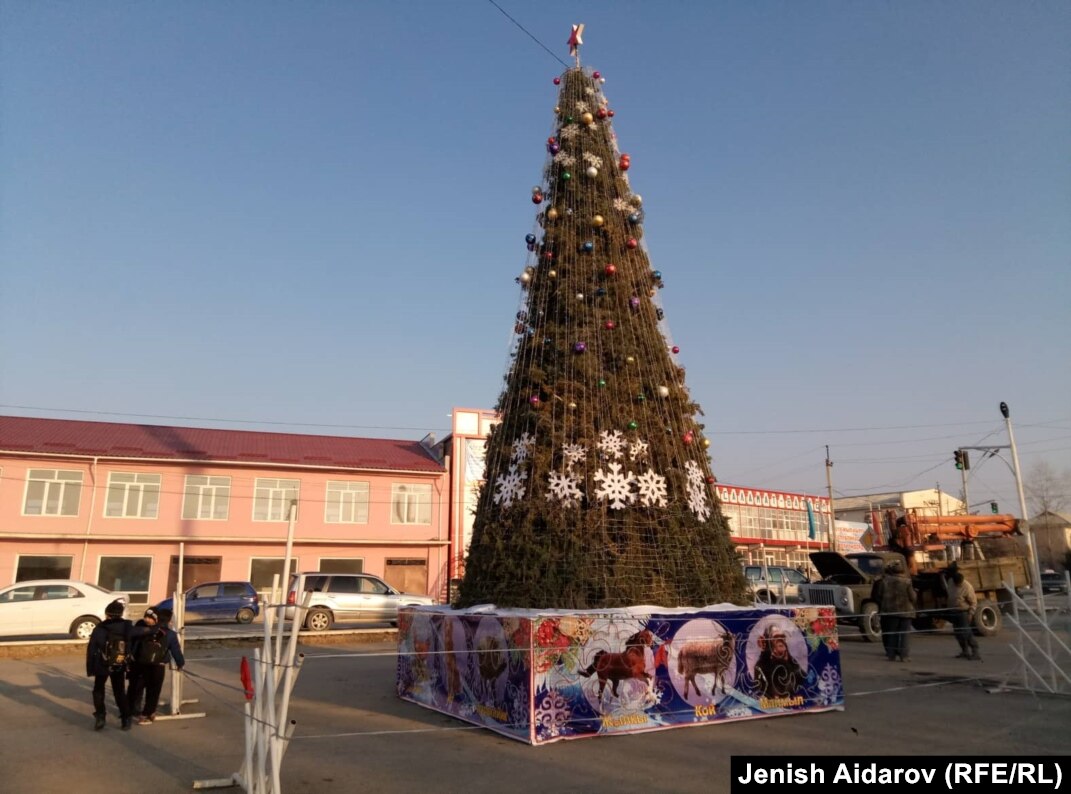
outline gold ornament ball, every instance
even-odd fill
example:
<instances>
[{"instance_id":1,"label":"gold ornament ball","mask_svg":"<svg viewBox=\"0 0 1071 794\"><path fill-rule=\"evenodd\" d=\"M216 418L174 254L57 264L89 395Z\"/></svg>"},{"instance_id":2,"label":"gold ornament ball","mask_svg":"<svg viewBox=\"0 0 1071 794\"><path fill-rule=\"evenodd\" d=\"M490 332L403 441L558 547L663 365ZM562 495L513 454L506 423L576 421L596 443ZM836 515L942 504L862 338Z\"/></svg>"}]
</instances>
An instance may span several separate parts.
<instances>
[{"instance_id":1,"label":"gold ornament ball","mask_svg":"<svg viewBox=\"0 0 1071 794\"><path fill-rule=\"evenodd\" d=\"M568 402L568 408L571 410L576 410L577 406L578 405L574 402L570 402L569 404Z\"/></svg>"},{"instance_id":2,"label":"gold ornament ball","mask_svg":"<svg viewBox=\"0 0 1071 794\"><path fill-rule=\"evenodd\" d=\"M548 277L553 279L557 277L557 271L552 269L548 271Z\"/></svg>"},{"instance_id":3,"label":"gold ornament ball","mask_svg":"<svg viewBox=\"0 0 1071 794\"><path fill-rule=\"evenodd\" d=\"M604 217L598 214L593 217L592 222L593 226L597 227L601 227L604 225L605 221Z\"/></svg>"},{"instance_id":4,"label":"gold ornament ball","mask_svg":"<svg viewBox=\"0 0 1071 794\"><path fill-rule=\"evenodd\" d=\"M703 447L705 448L709 448L711 444L710 440L708 438L704 438L702 442Z\"/></svg>"},{"instance_id":5,"label":"gold ornament ball","mask_svg":"<svg viewBox=\"0 0 1071 794\"><path fill-rule=\"evenodd\" d=\"M629 200L634 206L638 206L642 205L643 201L642 196L638 194L632 194L629 199Z\"/></svg>"},{"instance_id":6,"label":"gold ornament ball","mask_svg":"<svg viewBox=\"0 0 1071 794\"><path fill-rule=\"evenodd\" d=\"M632 356L628 356L626 359L626 363L630 364L630 365L635 363L635 358Z\"/></svg>"},{"instance_id":7,"label":"gold ornament ball","mask_svg":"<svg viewBox=\"0 0 1071 794\"><path fill-rule=\"evenodd\" d=\"M554 221L559 217L559 213L557 209L552 207L547 210L546 215L547 219Z\"/></svg>"},{"instance_id":8,"label":"gold ornament ball","mask_svg":"<svg viewBox=\"0 0 1071 794\"><path fill-rule=\"evenodd\" d=\"M584 112L581 116L581 121L586 125L590 125L594 123L594 116L589 112Z\"/></svg>"},{"instance_id":9,"label":"gold ornament ball","mask_svg":"<svg viewBox=\"0 0 1071 794\"><path fill-rule=\"evenodd\" d=\"M670 392L669 388L663 385L658 387L658 392L661 397L666 398L669 396Z\"/></svg>"}]
</instances>

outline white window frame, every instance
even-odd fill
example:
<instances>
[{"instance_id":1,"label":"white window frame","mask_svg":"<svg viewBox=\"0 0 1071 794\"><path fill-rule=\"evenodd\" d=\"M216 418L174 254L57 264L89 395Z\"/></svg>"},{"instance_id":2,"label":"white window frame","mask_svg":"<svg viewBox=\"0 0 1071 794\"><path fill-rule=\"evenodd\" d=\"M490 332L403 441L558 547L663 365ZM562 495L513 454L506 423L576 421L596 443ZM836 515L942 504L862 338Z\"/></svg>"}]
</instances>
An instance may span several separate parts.
<instances>
[{"instance_id":1,"label":"white window frame","mask_svg":"<svg viewBox=\"0 0 1071 794\"><path fill-rule=\"evenodd\" d=\"M77 517L80 511L80 500L84 477L84 472L76 470L34 468L27 470L22 509L22 516L42 516ZM28 510L30 494L35 484L41 484L40 512L32 512ZM65 512L63 508L67 500L67 488L77 488L77 494L73 498L74 512ZM55 510L49 510L50 501L54 502ZM49 493L55 493L55 498L50 500ZM59 475L73 475L64 477Z\"/></svg>"},{"instance_id":2,"label":"white window frame","mask_svg":"<svg viewBox=\"0 0 1071 794\"><path fill-rule=\"evenodd\" d=\"M162 478L160 474L124 471L109 472L103 510L104 517L111 518L154 520L159 517L160 500L162 492ZM122 491L121 512L113 512L112 490ZM152 493L154 485L156 498L154 507L150 509L146 502L146 496ZM127 480L115 478L133 478Z\"/></svg>"},{"instance_id":3,"label":"white window frame","mask_svg":"<svg viewBox=\"0 0 1071 794\"><path fill-rule=\"evenodd\" d=\"M430 525L432 513L432 488L430 483L392 483L390 523L394 525ZM421 508L426 511L426 516L421 516Z\"/></svg>"},{"instance_id":4,"label":"white window frame","mask_svg":"<svg viewBox=\"0 0 1071 794\"><path fill-rule=\"evenodd\" d=\"M252 521L257 522L284 522L288 520L290 502L299 499L300 481L296 479L270 478L255 478L252 512ZM258 517L258 508L264 502L264 517Z\"/></svg>"},{"instance_id":5,"label":"white window frame","mask_svg":"<svg viewBox=\"0 0 1071 794\"><path fill-rule=\"evenodd\" d=\"M181 520L226 521L229 517L229 508L231 493L231 477L223 475L209 475L205 474L193 475L187 474L185 478ZM223 509L221 518L214 515L221 503ZM187 515L188 506L193 506L195 515ZM202 479L204 483L190 482L195 479Z\"/></svg>"},{"instance_id":6,"label":"white window frame","mask_svg":"<svg viewBox=\"0 0 1071 794\"><path fill-rule=\"evenodd\" d=\"M22 560L42 557L61 558L67 558L69 562L68 569L68 573L66 577L55 577L58 578L70 578L73 574L73 565L74 555L61 553L53 554L27 553L16 554L13 574L17 579L21 566Z\"/></svg>"},{"instance_id":7,"label":"white window frame","mask_svg":"<svg viewBox=\"0 0 1071 794\"><path fill-rule=\"evenodd\" d=\"M328 524L368 524L370 496L370 483L366 481L351 481L327 480L325 488L324 522ZM331 517L332 510L337 517Z\"/></svg>"}]
</instances>

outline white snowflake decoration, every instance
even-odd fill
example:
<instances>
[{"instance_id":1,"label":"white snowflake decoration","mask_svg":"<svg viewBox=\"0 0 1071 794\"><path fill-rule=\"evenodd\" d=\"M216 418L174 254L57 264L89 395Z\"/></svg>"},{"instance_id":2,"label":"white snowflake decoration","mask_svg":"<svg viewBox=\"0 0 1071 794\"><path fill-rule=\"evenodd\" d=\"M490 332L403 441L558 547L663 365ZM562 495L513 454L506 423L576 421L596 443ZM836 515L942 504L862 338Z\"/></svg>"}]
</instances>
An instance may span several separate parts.
<instances>
[{"instance_id":1,"label":"white snowflake decoration","mask_svg":"<svg viewBox=\"0 0 1071 794\"><path fill-rule=\"evenodd\" d=\"M688 461L685 465L689 485L701 486L705 479L703 472L697 463L693 461Z\"/></svg>"},{"instance_id":2,"label":"white snowflake decoration","mask_svg":"<svg viewBox=\"0 0 1071 794\"><path fill-rule=\"evenodd\" d=\"M625 199L619 198L615 198L612 203L613 209L624 212L631 210L631 206Z\"/></svg>"},{"instance_id":3,"label":"white snowflake decoration","mask_svg":"<svg viewBox=\"0 0 1071 794\"><path fill-rule=\"evenodd\" d=\"M517 471L517 465L510 465L508 473L499 477L495 486L496 492L493 498L495 503L507 508L511 507L514 501L518 501L524 497L526 490L524 482L527 478L527 473Z\"/></svg>"},{"instance_id":4,"label":"white snowflake decoration","mask_svg":"<svg viewBox=\"0 0 1071 794\"><path fill-rule=\"evenodd\" d=\"M591 96L595 94L595 89L589 86L585 87L584 91L585 95Z\"/></svg>"},{"instance_id":5,"label":"white snowflake decoration","mask_svg":"<svg viewBox=\"0 0 1071 794\"><path fill-rule=\"evenodd\" d=\"M567 152L563 151L559 151L553 158L554 162L564 166L573 166L576 162L576 158Z\"/></svg>"},{"instance_id":6,"label":"white snowflake decoration","mask_svg":"<svg viewBox=\"0 0 1071 794\"><path fill-rule=\"evenodd\" d=\"M611 431L601 431L598 445L599 449L605 454L615 459L622 458L626 441L621 431L617 430Z\"/></svg>"},{"instance_id":7,"label":"white snowflake decoration","mask_svg":"<svg viewBox=\"0 0 1071 794\"><path fill-rule=\"evenodd\" d=\"M583 445L577 444L567 444L562 448L562 453L566 468L570 469L575 465L583 462L586 458L587 450Z\"/></svg>"},{"instance_id":8,"label":"white snowflake decoration","mask_svg":"<svg viewBox=\"0 0 1071 794\"><path fill-rule=\"evenodd\" d=\"M579 125L573 123L563 127L560 132L560 137L564 140L569 140L576 136L580 131Z\"/></svg>"},{"instance_id":9,"label":"white snowflake decoration","mask_svg":"<svg viewBox=\"0 0 1071 794\"><path fill-rule=\"evenodd\" d=\"M557 500L568 506L578 505L583 496L583 494L579 487L579 481L577 477L569 473L552 471L548 476L548 488L547 499Z\"/></svg>"},{"instance_id":10,"label":"white snowflake decoration","mask_svg":"<svg viewBox=\"0 0 1071 794\"><path fill-rule=\"evenodd\" d=\"M520 463L528 459L531 448L535 441L534 436L526 432L513 442L511 459L513 462Z\"/></svg>"},{"instance_id":11,"label":"white snowflake decoration","mask_svg":"<svg viewBox=\"0 0 1071 794\"><path fill-rule=\"evenodd\" d=\"M630 488L637 481L632 472L621 472L621 463L611 463L607 465L608 472L599 469L594 475L594 480L603 484L596 488L595 494L598 499L609 502L609 506L613 509L621 509L635 501L637 495Z\"/></svg>"},{"instance_id":12,"label":"white snowflake decoration","mask_svg":"<svg viewBox=\"0 0 1071 794\"><path fill-rule=\"evenodd\" d=\"M665 507L667 491L666 478L650 469L635 479L637 485L639 500L644 506L658 506Z\"/></svg>"},{"instance_id":13,"label":"white snowflake decoration","mask_svg":"<svg viewBox=\"0 0 1071 794\"><path fill-rule=\"evenodd\" d=\"M586 112L590 109L588 103L582 100L577 101L575 106L577 111L581 113Z\"/></svg>"},{"instance_id":14,"label":"white snowflake decoration","mask_svg":"<svg viewBox=\"0 0 1071 794\"><path fill-rule=\"evenodd\" d=\"M589 152L587 152L582 155L584 161L588 163L588 164L597 168L601 168L603 163L602 158Z\"/></svg>"},{"instance_id":15,"label":"white snowflake decoration","mask_svg":"<svg viewBox=\"0 0 1071 794\"><path fill-rule=\"evenodd\" d=\"M649 446L647 442L640 440L634 440L629 446L629 457L633 460L638 460L646 457L648 452Z\"/></svg>"},{"instance_id":16,"label":"white snowflake decoration","mask_svg":"<svg viewBox=\"0 0 1071 794\"><path fill-rule=\"evenodd\" d=\"M697 485L690 483L687 488L688 502L690 508L700 521L706 521L711 513L711 509L707 502L707 498L702 485Z\"/></svg>"}]
</instances>

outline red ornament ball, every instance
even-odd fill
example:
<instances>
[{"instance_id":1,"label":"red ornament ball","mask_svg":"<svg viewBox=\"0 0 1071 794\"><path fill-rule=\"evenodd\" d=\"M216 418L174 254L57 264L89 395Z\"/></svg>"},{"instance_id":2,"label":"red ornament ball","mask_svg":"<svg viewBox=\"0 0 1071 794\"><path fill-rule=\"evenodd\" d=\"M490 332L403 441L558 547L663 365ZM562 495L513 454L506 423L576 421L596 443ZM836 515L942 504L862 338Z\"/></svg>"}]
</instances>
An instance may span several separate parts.
<instances>
[{"instance_id":1,"label":"red ornament ball","mask_svg":"<svg viewBox=\"0 0 1071 794\"><path fill-rule=\"evenodd\" d=\"M552 260L554 257L554 252L549 250L544 252L544 258L548 260Z\"/></svg>"},{"instance_id":2,"label":"red ornament ball","mask_svg":"<svg viewBox=\"0 0 1071 794\"><path fill-rule=\"evenodd\" d=\"M638 247L638 242L635 238L631 238L627 241L626 246L630 249L634 249Z\"/></svg>"},{"instance_id":3,"label":"red ornament ball","mask_svg":"<svg viewBox=\"0 0 1071 794\"><path fill-rule=\"evenodd\" d=\"M538 406L540 403L540 399L538 395L533 395L529 398L529 402L534 406Z\"/></svg>"},{"instance_id":4,"label":"red ornament ball","mask_svg":"<svg viewBox=\"0 0 1071 794\"><path fill-rule=\"evenodd\" d=\"M691 432L688 432L683 435L682 440L685 445L689 445L693 443L694 437Z\"/></svg>"},{"instance_id":5,"label":"red ornament ball","mask_svg":"<svg viewBox=\"0 0 1071 794\"><path fill-rule=\"evenodd\" d=\"M617 326L613 320L607 320L603 326L608 330L612 330Z\"/></svg>"},{"instance_id":6,"label":"red ornament ball","mask_svg":"<svg viewBox=\"0 0 1071 794\"><path fill-rule=\"evenodd\" d=\"M601 78L601 76L600 72L596 71L594 71L592 75L593 79L597 80Z\"/></svg>"},{"instance_id":7,"label":"red ornament ball","mask_svg":"<svg viewBox=\"0 0 1071 794\"><path fill-rule=\"evenodd\" d=\"M542 193L532 193L532 202L537 205L543 202L544 197Z\"/></svg>"},{"instance_id":8,"label":"red ornament ball","mask_svg":"<svg viewBox=\"0 0 1071 794\"><path fill-rule=\"evenodd\" d=\"M607 112L609 117L614 117L615 113L612 109L609 109Z\"/></svg>"},{"instance_id":9,"label":"red ornament ball","mask_svg":"<svg viewBox=\"0 0 1071 794\"><path fill-rule=\"evenodd\" d=\"M556 85L560 85L561 81L561 77L556 77L554 78L553 79L553 84Z\"/></svg>"},{"instance_id":10,"label":"red ornament ball","mask_svg":"<svg viewBox=\"0 0 1071 794\"><path fill-rule=\"evenodd\" d=\"M608 114L606 108L599 108L596 113L596 116L600 119L606 118Z\"/></svg>"},{"instance_id":11,"label":"red ornament ball","mask_svg":"<svg viewBox=\"0 0 1071 794\"><path fill-rule=\"evenodd\" d=\"M548 136L547 143L549 145L553 145L557 143L556 138L553 136L549 137Z\"/></svg>"},{"instance_id":12,"label":"red ornament ball","mask_svg":"<svg viewBox=\"0 0 1071 794\"><path fill-rule=\"evenodd\" d=\"M680 352L680 348L677 346L673 346L671 349L674 354L678 354Z\"/></svg>"},{"instance_id":13,"label":"red ornament ball","mask_svg":"<svg viewBox=\"0 0 1071 794\"><path fill-rule=\"evenodd\" d=\"M712 476L707 476L706 481L710 484L715 484L717 481L716 477Z\"/></svg>"},{"instance_id":14,"label":"red ornament ball","mask_svg":"<svg viewBox=\"0 0 1071 794\"><path fill-rule=\"evenodd\" d=\"M615 275L616 271L616 267L613 263L608 263L604 268L604 272L606 276L611 276Z\"/></svg>"}]
</instances>

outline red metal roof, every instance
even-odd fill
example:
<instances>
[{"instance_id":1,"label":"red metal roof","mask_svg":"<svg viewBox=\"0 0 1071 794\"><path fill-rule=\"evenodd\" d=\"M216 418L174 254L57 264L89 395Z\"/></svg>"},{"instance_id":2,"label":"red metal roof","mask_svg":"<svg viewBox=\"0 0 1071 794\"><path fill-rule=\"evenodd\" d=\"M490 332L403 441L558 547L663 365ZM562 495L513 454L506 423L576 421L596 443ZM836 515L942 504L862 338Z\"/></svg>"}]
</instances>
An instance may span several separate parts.
<instances>
[{"instance_id":1,"label":"red metal roof","mask_svg":"<svg viewBox=\"0 0 1071 794\"><path fill-rule=\"evenodd\" d=\"M446 469L417 441L179 427L4 416L0 416L0 452L35 453L162 460L194 460L206 462L234 462L442 473Z\"/></svg>"}]
</instances>

